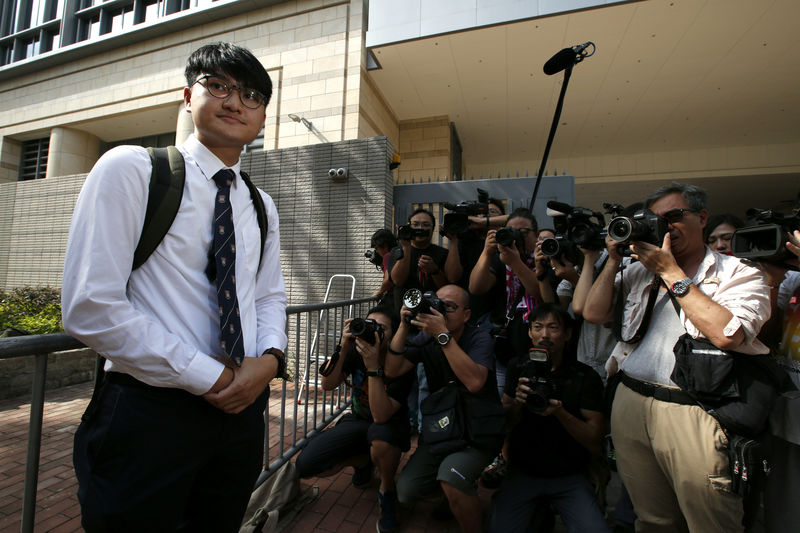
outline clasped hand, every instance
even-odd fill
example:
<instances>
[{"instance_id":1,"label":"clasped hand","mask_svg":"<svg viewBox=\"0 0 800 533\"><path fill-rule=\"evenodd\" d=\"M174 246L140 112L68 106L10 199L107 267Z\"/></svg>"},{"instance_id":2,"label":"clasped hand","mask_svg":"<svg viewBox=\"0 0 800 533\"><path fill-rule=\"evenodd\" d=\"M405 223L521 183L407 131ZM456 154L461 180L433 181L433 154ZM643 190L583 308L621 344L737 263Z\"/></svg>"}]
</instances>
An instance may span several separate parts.
<instances>
[{"instance_id":1,"label":"clasped hand","mask_svg":"<svg viewBox=\"0 0 800 533\"><path fill-rule=\"evenodd\" d=\"M221 384L219 380L211 390L203 395L204 399L217 408L229 414L236 414L242 411L250 405L261 395L272 379L277 375L278 363L275 357L269 354L259 357L245 357L240 367L233 367L227 366L220 378L223 386L215 392L216 385Z\"/></svg>"}]
</instances>

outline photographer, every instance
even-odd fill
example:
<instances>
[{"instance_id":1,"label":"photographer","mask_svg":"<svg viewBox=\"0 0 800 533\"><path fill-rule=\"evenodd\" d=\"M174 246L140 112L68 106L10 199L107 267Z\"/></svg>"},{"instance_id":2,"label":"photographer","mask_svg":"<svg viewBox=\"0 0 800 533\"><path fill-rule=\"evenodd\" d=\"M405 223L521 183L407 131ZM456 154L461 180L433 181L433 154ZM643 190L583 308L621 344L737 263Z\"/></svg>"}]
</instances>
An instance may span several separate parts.
<instances>
[{"instance_id":1,"label":"photographer","mask_svg":"<svg viewBox=\"0 0 800 533\"><path fill-rule=\"evenodd\" d=\"M445 310L444 314L431 307L430 313L418 313L415 318L405 305L401 313L403 319L389 347L386 363L387 376L398 376L407 372L420 362L424 365L431 393L426 402L451 383L456 384L461 395L502 412L496 390L491 338L487 332L466 324L470 316L468 292L455 285L446 285L436 293ZM452 510L463 531L481 531L482 509L476 491L476 482L482 470L497 450L484 448L470 440L454 451L440 455L434 455L430 444L425 441L426 431L424 425L417 449L397 479L398 498L401 503L409 503L441 486ZM412 325L422 330L409 340ZM502 428L498 434L498 446L502 436Z\"/></svg>"},{"instance_id":2,"label":"photographer","mask_svg":"<svg viewBox=\"0 0 800 533\"><path fill-rule=\"evenodd\" d=\"M487 217L473 216L468 216L469 230L463 233L446 232L449 243L448 253L445 265L445 271L447 278L456 284L466 289L468 288L470 275L483 250L486 235L489 230L505 226L507 219L504 208L501 201L493 198L488 198ZM476 295L470 294L470 306L473 318L477 318L489 311L486 295ZM442 230L447 231L445 226Z\"/></svg>"},{"instance_id":3,"label":"photographer","mask_svg":"<svg viewBox=\"0 0 800 533\"><path fill-rule=\"evenodd\" d=\"M391 251L387 264L390 279L395 284L394 297L395 310L399 310L402 305L402 296L408 289L416 288L424 292L430 290L434 291L447 283L444 268L447 257L447 250L430 242L436 225L435 217L427 210L418 207L409 218L410 229L419 233L410 239L399 238L400 244Z\"/></svg>"},{"instance_id":4,"label":"photographer","mask_svg":"<svg viewBox=\"0 0 800 533\"><path fill-rule=\"evenodd\" d=\"M383 274L383 279L380 287L372 296L380 298L382 303L385 299L391 302L392 292L394 285L389 276L388 265L389 253L397 244L397 240L393 233L386 229L379 229L372 234L370 245L373 249L370 258L370 262L380 268Z\"/></svg>"},{"instance_id":5,"label":"photographer","mask_svg":"<svg viewBox=\"0 0 800 533\"><path fill-rule=\"evenodd\" d=\"M695 186L673 183L656 190L644 203L658 218L653 221L667 226L660 246L640 241L631 242L632 257L639 260L625 269L623 278L618 272L622 260L616 241L607 238L608 261L590 290L584 308L584 318L599 325L612 322L614 293L621 290L624 304L621 325L622 338L639 342L619 343L614 350L628 353L620 367L623 374L612 405L611 426L620 475L630 494L637 516L637 531L743 531L743 499L731 491L733 481L727 449L727 437L717 420L695 403L671 378L676 359L673 349L684 332L695 338L703 337L720 349L750 354L765 354L769 350L755 337L769 315L769 291L764 274L736 258L714 253L705 246L703 231L707 221L706 192ZM680 314L675 310L667 289L679 304ZM647 314L650 321L640 328Z\"/></svg>"},{"instance_id":6,"label":"photographer","mask_svg":"<svg viewBox=\"0 0 800 533\"><path fill-rule=\"evenodd\" d=\"M510 213L506 226L518 237L507 246L498 243L496 238L498 230L488 230L482 253L470 277L469 292L478 295L489 294L492 299L489 312L478 319L478 323L505 329L508 342L505 346L501 343L496 343L495 351L498 362L498 383L501 387L504 382L504 366L511 358L526 354L530 344L526 334L528 315L540 299L539 281L537 277L540 273L534 268L534 255L537 243L538 227L536 220L529 210L521 208Z\"/></svg>"},{"instance_id":7,"label":"photographer","mask_svg":"<svg viewBox=\"0 0 800 533\"><path fill-rule=\"evenodd\" d=\"M572 334L570 319L566 312L555 304L543 304L532 311L529 332L534 347L543 349L537 353L547 353L547 357L534 361L528 357L516 358L510 363L503 399L512 427L507 439L508 453L508 472L498 492L494 495L488 523L488 532L526 531L533 520L541 521L544 517L535 515L544 503L550 503L558 510L569 531L591 532L608 530L587 478L591 455L600 455L604 432L603 385L596 373L586 365L575 361L574 354L565 353L565 347Z\"/></svg>"},{"instance_id":8,"label":"photographer","mask_svg":"<svg viewBox=\"0 0 800 533\"><path fill-rule=\"evenodd\" d=\"M770 419L770 433L768 437L769 463L773 469L766 481L763 503L764 507L765 529L768 533L786 532L786 524L798 523L797 497L800 491L800 397L780 396ZM786 369L795 387L800 388L800 307L800 273L768 263L761 263L769 278L775 313L759 334L759 338L772 347L779 363ZM790 240L784 244L787 250L795 255L796 259L788 263L796 267L800 265L800 231L794 231L789 236Z\"/></svg>"},{"instance_id":9,"label":"photographer","mask_svg":"<svg viewBox=\"0 0 800 533\"><path fill-rule=\"evenodd\" d=\"M398 374L393 378L386 377L383 372L387 348L396 326L392 313L385 308L378 307L371 310L364 321L354 323L355 319L346 320L335 354L320 368L323 390L333 390L345 381L352 389L352 412L344 415L337 424L311 439L299 455L296 462L298 475L302 478L332 475L346 466L354 466L352 484L361 489L370 483L374 463L378 468L380 478L379 501L381 513L377 531L390 531L397 526L396 507L396 494L394 478L402 453L410 449L410 434L407 418L406 401L413 377L410 373ZM360 336L354 336L353 325L358 325L363 331Z\"/></svg>"}]
</instances>

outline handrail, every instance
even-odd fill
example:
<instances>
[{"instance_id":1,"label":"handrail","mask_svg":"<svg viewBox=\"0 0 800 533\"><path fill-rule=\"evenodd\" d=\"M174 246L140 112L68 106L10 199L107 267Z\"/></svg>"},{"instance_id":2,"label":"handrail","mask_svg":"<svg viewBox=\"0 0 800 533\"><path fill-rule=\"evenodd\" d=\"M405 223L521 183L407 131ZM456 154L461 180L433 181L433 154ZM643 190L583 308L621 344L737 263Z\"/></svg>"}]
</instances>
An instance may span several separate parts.
<instances>
[{"instance_id":1,"label":"handrail","mask_svg":"<svg viewBox=\"0 0 800 533\"><path fill-rule=\"evenodd\" d=\"M36 358L31 399L21 529L22 533L33 533L41 444L45 389L48 355L55 352L83 348L84 344L65 333L47 334L0 338L0 360L32 356ZM265 468L258 479L257 486L264 482L283 464L291 459L308 441L347 408L348 394L339 389L330 392L330 399L326 398L328 393L323 391L321 420L318 415L316 405L319 401L319 391L315 389L312 418L315 423L308 428L309 407L307 398L302 427L298 427L298 410L294 395L292 399L295 428L292 437L292 444L288 449L284 449L286 414L287 385L284 380L282 387L280 422L279 456L271 462L269 456L269 404L265 412ZM287 354L287 364L294 362L293 376L299 376L301 364L300 357L301 315L308 314L308 320L317 320L309 314L325 310L363 305L375 301L373 297L334 302L288 306L286 310L287 318L287 334L290 338ZM339 324L325 322L324 326L341 330L344 315L339 315ZM293 339L290 331L290 320L298 316ZM304 359L307 368L311 354L306 351ZM293 345L294 340L295 358L288 357ZM304 380L308 398L308 372ZM297 439L297 429L302 429L302 437ZM325 411L326 405L331 407L330 413ZM305 337L309 336L311 332L307 330Z\"/></svg>"}]
</instances>

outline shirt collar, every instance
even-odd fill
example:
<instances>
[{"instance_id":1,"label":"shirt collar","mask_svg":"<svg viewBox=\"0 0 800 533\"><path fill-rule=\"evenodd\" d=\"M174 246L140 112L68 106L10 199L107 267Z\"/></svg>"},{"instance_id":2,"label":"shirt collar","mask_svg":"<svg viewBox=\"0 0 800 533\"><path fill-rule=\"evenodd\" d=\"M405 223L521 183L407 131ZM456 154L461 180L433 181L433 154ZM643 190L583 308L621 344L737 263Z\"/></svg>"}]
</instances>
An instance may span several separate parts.
<instances>
[{"instance_id":1,"label":"shirt collar","mask_svg":"<svg viewBox=\"0 0 800 533\"><path fill-rule=\"evenodd\" d=\"M207 180L211 180L218 171L224 168L230 168L237 176L240 175L240 160L237 160L236 164L232 166L227 166L192 134L183 142L182 147L195 163ZM235 188L238 180L234 180L233 185Z\"/></svg>"}]
</instances>

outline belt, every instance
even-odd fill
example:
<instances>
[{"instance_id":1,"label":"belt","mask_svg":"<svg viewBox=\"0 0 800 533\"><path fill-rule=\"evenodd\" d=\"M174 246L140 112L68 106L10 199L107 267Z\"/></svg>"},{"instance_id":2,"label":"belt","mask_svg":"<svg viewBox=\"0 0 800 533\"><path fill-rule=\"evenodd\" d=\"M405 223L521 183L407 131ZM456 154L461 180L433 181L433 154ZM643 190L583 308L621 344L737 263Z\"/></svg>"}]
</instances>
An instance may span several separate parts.
<instances>
[{"instance_id":1,"label":"belt","mask_svg":"<svg viewBox=\"0 0 800 533\"><path fill-rule=\"evenodd\" d=\"M621 380L623 384L633 391L647 397L651 397L656 399L662 401L684 405L698 405L696 401L688 394L682 390L665 387L636 379L621 372Z\"/></svg>"},{"instance_id":2,"label":"belt","mask_svg":"<svg viewBox=\"0 0 800 533\"><path fill-rule=\"evenodd\" d=\"M112 384L151 390L169 390L165 388L153 386L143 382L126 373L114 372L107 372L105 375L105 380Z\"/></svg>"}]
</instances>

